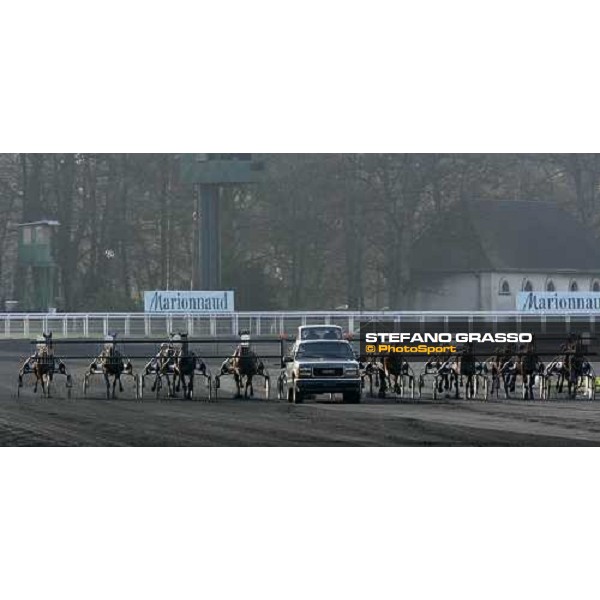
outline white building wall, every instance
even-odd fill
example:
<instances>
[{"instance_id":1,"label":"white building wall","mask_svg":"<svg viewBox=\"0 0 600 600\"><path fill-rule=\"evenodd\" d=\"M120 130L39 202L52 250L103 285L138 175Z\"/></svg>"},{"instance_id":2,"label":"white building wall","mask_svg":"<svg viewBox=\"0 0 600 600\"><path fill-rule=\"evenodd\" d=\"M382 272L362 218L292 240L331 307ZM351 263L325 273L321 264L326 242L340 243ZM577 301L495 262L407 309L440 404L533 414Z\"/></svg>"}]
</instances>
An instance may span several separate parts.
<instances>
[{"instance_id":1,"label":"white building wall","mask_svg":"<svg viewBox=\"0 0 600 600\"><path fill-rule=\"evenodd\" d=\"M546 291L550 280L554 285L555 292L570 292L572 282L576 283L579 291L592 291L594 282L600 283L600 273L593 276L585 274L541 273L490 273L492 298L490 310L516 310L516 295L522 291L526 281L531 283L533 291ZM510 294L506 295L500 293L501 286L503 281L509 282Z\"/></svg>"}]
</instances>

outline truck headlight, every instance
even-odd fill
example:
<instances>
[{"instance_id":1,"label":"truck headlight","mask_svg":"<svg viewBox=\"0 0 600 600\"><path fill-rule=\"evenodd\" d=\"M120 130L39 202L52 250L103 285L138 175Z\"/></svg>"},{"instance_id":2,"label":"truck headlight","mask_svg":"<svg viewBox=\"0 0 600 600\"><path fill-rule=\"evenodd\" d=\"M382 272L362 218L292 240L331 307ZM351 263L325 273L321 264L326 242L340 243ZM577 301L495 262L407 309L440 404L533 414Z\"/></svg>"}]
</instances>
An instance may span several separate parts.
<instances>
[{"instance_id":1,"label":"truck headlight","mask_svg":"<svg viewBox=\"0 0 600 600\"><path fill-rule=\"evenodd\" d=\"M297 372L298 378L302 378L311 377L312 375L312 368L310 367L299 367Z\"/></svg>"},{"instance_id":2,"label":"truck headlight","mask_svg":"<svg viewBox=\"0 0 600 600\"><path fill-rule=\"evenodd\" d=\"M359 371L357 367L347 367L349 368L345 368L345 375L349 377L358 377L359 375Z\"/></svg>"}]
</instances>

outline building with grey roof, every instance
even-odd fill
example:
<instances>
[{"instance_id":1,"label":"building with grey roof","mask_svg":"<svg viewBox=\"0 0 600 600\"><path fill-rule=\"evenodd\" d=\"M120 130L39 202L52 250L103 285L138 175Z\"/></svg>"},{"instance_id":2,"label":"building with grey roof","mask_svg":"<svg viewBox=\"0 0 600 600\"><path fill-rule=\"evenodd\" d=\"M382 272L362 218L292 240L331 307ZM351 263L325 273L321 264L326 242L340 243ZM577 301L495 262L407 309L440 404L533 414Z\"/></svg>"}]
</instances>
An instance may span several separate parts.
<instances>
[{"instance_id":1,"label":"building with grey roof","mask_svg":"<svg viewBox=\"0 0 600 600\"><path fill-rule=\"evenodd\" d=\"M577 292L587 291L600 292L600 249L594 232L556 203L532 201L503 201L488 200L464 203L441 216L413 245L411 261L412 275L411 308L418 310L515 310L517 294L522 291Z\"/></svg>"}]
</instances>

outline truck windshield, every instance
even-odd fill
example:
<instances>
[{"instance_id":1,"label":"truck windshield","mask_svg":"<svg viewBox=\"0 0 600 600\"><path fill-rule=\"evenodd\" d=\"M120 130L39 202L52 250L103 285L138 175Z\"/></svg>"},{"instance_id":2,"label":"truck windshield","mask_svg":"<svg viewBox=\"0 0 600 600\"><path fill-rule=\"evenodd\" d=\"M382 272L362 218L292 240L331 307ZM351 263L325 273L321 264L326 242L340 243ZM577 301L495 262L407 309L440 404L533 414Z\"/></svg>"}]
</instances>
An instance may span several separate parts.
<instances>
[{"instance_id":1,"label":"truck windshield","mask_svg":"<svg viewBox=\"0 0 600 600\"><path fill-rule=\"evenodd\" d=\"M348 359L354 359L354 354L349 344L343 342L327 341L321 341L304 344L301 344L298 348L296 355L297 358L325 358Z\"/></svg>"}]
</instances>

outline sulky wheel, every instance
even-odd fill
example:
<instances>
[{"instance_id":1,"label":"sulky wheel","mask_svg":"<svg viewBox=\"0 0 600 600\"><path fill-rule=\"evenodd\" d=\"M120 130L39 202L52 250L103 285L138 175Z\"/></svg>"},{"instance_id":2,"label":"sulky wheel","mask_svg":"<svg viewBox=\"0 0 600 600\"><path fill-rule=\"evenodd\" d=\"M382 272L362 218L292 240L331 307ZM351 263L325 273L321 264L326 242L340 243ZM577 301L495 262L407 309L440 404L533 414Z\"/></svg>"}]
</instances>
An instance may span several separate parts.
<instances>
[{"instance_id":1,"label":"sulky wheel","mask_svg":"<svg viewBox=\"0 0 600 600\"><path fill-rule=\"evenodd\" d=\"M472 390L468 382L465 387L465 395L466 399L470 400L474 399L475 395L475 391L474 389ZM473 386L474 388L475 384L473 381Z\"/></svg>"},{"instance_id":2,"label":"sulky wheel","mask_svg":"<svg viewBox=\"0 0 600 600\"><path fill-rule=\"evenodd\" d=\"M595 394L594 392L595 388L594 381L592 377L586 375L585 380L586 384L585 388L585 392L588 400L594 400Z\"/></svg>"},{"instance_id":3,"label":"sulky wheel","mask_svg":"<svg viewBox=\"0 0 600 600\"><path fill-rule=\"evenodd\" d=\"M545 399L546 390L545 379L543 375L538 375L536 378L537 383L538 387L538 395L540 400L545 400L546 398Z\"/></svg>"},{"instance_id":4,"label":"sulky wheel","mask_svg":"<svg viewBox=\"0 0 600 600\"><path fill-rule=\"evenodd\" d=\"M282 401L287 399L284 394L284 386L283 377L280 375L277 380L277 400Z\"/></svg>"},{"instance_id":5,"label":"sulky wheel","mask_svg":"<svg viewBox=\"0 0 600 600\"><path fill-rule=\"evenodd\" d=\"M405 386L406 388L405 380L405 376L400 374L400 378L398 386L399 386L399 395L401 399L404 399L405 395Z\"/></svg>"},{"instance_id":6,"label":"sulky wheel","mask_svg":"<svg viewBox=\"0 0 600 600\"><path fill-rule=\"evenodd\" d=\"M87 396L87 391L89 383L89 374L85 374L83 381L82 388L83 393L84 397Z\"/></svg>"},{"instance_id":7,"label":"sulky wheel","mask_svg":"<svg viewBox=\"0 0 600 600\"><path fill-rule=\"evenodd\" d=\"M270 378L267 374L267 376L265 376L265 400L269 400L270 398Z\"/></svg>"}]
</instances>

